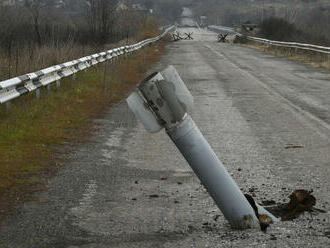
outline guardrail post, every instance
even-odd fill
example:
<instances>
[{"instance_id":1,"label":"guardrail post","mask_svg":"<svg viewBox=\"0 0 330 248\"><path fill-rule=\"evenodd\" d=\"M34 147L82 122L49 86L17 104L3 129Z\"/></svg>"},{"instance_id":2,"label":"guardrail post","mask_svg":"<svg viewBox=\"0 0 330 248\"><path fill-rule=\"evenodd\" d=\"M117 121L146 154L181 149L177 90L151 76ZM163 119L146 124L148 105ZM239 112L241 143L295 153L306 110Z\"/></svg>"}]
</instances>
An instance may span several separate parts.
<instances>
[{"instance_id":1,"label":"guardrail post","mask_svg":"<svg viewBox=\"0 0 330 248\"><path fill-rule=\"evenodd\" d=\"M58 89L61 85L61 81L60 80L56 80L56 86Z\"/></svg>"},{"instance_id":2,"label":"guardrail post","mask_svg":"<svg viewBox=\"0 0 330 248\"><path fill-rule=\"evenodd\" d=\"M39 99L40 99L41 93L39 88L37 89L36 90L36 98Z\"/></svg>"},{"instance_id":3,"label":"guardrail post","mask_svg":"<svg viewBox=\"0 0 330 248\"><path fill-rule=\"evenodd\" d=\"M75 72L72 76L72 78L75 82L76 78L76 74Z\"/></svg>"},{"instance_id":4,"label":"guardrail post","mask_svg":"<svg viewBox=\"0 0 330 248\"><path fill-rule=\"evenodd\" d=\"M51 84L48 84L46 88L47 88L47 93L50 94L51 94Z\"/></svg>"},{"instance_id":5,"label":"guardrail post","mask_svg":"<svg viewBox=\"0 0 330 248\"><path fill-rule=\"evenodd\" d=\"M108 71L107 73L108 61L105 61L104 64L104 68L103 79L104 91L106 91L107 87L106 82L106 78Z\"/></svg>"},{"instance_id":6,"label":"guardrail post","mask_svg":"<svg viewBox=\"0 0 330 248\"><path fill-rule=\"evenodd\" d=\"M11 109L11 102L9 101L5 103L6 109L6 111L10 111Z\"/></svg>"},{"instance_id":7,"label":"guardrail post","mask_svg":"<svg viewBox=\"0 0 330 248\"><path fill-rule=\"evenodd\" d=\"M171 66L160 73L156 73L145 79L131 95L127 98L127 102L137 119L141 121L149 132L154 133L159 131L164 128L171 139L177 147L207 190L217 205L233 228L241 229L252 228L260 228L259 220L253 209L212 149L188 113L192 110L193 98L174 68Z\"/></svg>"}]
</instances>

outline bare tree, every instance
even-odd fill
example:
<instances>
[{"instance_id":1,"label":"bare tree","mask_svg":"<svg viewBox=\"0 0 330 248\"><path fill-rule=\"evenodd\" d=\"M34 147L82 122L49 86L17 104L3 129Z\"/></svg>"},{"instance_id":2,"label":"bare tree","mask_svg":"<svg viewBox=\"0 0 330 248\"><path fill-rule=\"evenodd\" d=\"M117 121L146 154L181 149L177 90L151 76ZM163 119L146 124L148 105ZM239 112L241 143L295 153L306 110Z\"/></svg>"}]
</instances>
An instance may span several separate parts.
<instances>
[{"instance_id":1,"label":"bare tree","mask_svg":"<svg viewBox=\"0 0 330 248\"><path fill-rule=\"evenodd\" d=\"M32 16L33 24L36 37L37 44L40 46L42 45L42 39L40 29L40 20L41 14L42 0L25 0L25 6L30 12Z\"/></svg>"},{"instance_id":2,"label":"bare tree","mask_svg":"<svg viewBox=\"0 0 330 248\"><path fill-rule=\"evenodd\" d=\"M89 5L88 14L89 23L91 32L98 37L99 37L101 43L103 43L107 41L111 32L113 21L114 23L114 16L115 8L117 1L118 0L89 0L88 5Z\"/></svg>"},{"instance_id":3,"label":"bare tree","mask_svg":"<svg viewBox=\"0 0 330 248\"><path fill-rule=\"evenodd\" d=\"M296 23L297 19L298 16L300 12L300 8L296 5L291 4L284 7L281 12L285 14L284 15L283 18L290 23Z\"/></svg>"}]
</instances>

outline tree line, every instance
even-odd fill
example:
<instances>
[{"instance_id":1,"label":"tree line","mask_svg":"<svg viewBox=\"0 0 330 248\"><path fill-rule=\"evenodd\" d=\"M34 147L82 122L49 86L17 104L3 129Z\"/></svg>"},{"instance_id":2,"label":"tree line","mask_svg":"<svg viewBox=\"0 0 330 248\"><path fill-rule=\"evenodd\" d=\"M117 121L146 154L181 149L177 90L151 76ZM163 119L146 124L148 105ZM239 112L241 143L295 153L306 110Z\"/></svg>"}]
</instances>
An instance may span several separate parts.
<instances>
[{"instance_id":1,"label":"tree line","mask_svg":"<svg viewBox=\"0 0 330 248\"><path fill-rule=\"evenodd\" d=\"M114 0L70 0L60 1L50 0L25 0L13 6L4 6L0 4L0 81L15 76L71 59L77 58L95 51L100 51L106 46L121 41L139 40L157 34L157 26L172 23L181 13L181 7L173 0L128 0L124 1Z\"/></svg>"},{"instance_id":2,"label":"tree line","mask_svg":"<svg viewBox=\"0 0 330 248\"><path fill-rule=\"evenodd\" d=\"M281 40L306 42L330 46L330 33L328 32L330 28L330 7L326 0L298 0L294 1L282 0L257 0L253 1L245 0L195 0L195 12L197 16L207 16L209 24L216 24L228 26L239 26L246 23L260 24L262 31L262 35L268 34L268 39L271 31L277 32L270 36L280 38Z\"/></svg>"}]
</instances>

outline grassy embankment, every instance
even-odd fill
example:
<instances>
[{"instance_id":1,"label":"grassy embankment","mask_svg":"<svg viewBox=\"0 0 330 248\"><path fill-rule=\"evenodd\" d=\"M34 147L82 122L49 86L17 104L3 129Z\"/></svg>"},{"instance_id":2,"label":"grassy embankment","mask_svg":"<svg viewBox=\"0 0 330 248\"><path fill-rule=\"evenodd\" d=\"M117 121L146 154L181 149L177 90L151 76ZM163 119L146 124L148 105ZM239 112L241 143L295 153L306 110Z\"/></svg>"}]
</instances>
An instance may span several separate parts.
<instances>
[{"instance_id":1,"label":"grassy embankment","mask_svg":"<svg viewBox=\"0 0 330 248\"><path fill-rule=\"evenodd\" d=\"M313 67L325 68L329 70L330 70L330 54L322 54L317 52L304 50L301 49L289 48L274 46L270 46L266 45L256 42L249 41L243 45L260 50L277 56L281 56L286 57L293 60L300 61L304 63Z\"/></svg>"},{"instance_id":2,"label":"grassy embankment","mask_svg":"<svg viewBox=\"0 0 330 248\"><path fill-rule=\"evenodd\" d=\"M13 101L10 112L5 110L4 106L0 106L0 215L7 212L18 202L30 199L32 192L45 188L45 179L60 167L65 165L65 161L61 160L58 147L64 146L70 150L71 144L76 144L87 139L87 135L90 131L90 124L92 119L100 115L113 104L124 98L145 75L145 74L164 52L166 44L165 40L145 48L125 58L123 57L112 63L102 64L87 71L78 73L75 82L71 77L63 80L60 88L53 85L50 93L43 89L40 100L36 99L33 93Z\"/></svg>"}]
</instances>

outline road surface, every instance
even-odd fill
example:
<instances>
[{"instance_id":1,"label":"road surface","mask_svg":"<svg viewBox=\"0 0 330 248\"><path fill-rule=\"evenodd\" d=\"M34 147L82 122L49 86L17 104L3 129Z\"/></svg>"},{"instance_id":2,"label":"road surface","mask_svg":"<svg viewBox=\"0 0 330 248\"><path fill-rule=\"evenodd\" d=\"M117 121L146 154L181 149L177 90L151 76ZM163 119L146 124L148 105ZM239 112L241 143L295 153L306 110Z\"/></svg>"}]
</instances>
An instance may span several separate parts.
<instances>
[{"instance_id":1,"label":"road surface","mask_svg":"<svg viewBox=\"0 0 330 248\"><path fill-rule=\"evenodd\" d=\"M7 220L0 234L0 247L9 248L47 248L154 247L330 247L330 217L328 212L314 216L307 214L294 221L282 222L271 226L265 234L256 230L238 231L232 230L187 164L164 132L152 135L147 133L128 109L124 100L114 107L101 119L95 120L95 130L89 143L83 144L73 153L68 155L71 161L53 178L48 181L48 190L36 194L35 200L20 207L15 214ZM170 64L174 65L191 91L195 101L193 118L215 151L244 192L254 192L259 203L263 200L285 201L290 192L297 188L314 189L318 208L328 209L330 200L330 96L330 73L324 70L312 68L297 62L244 47L217 43L217 34L201 29L181 29L180 32L193 32L194 40L170 43L167 52L153 70L160 70ZM289 149L292 144L302 148Z\"/></svg>"},{"instance_id":2,"label":"road surface","mask_svg":"<svg viewBox=\"0 0 330 248\"><path fill-rule=\"evenodd\" d=\"M183 7L182 15L179 21L180 23L180 25L187 26L195 26L196 24L196 23L193 18L193 13L191 9L186 7Z\"/></svg>"}]
</instances>

